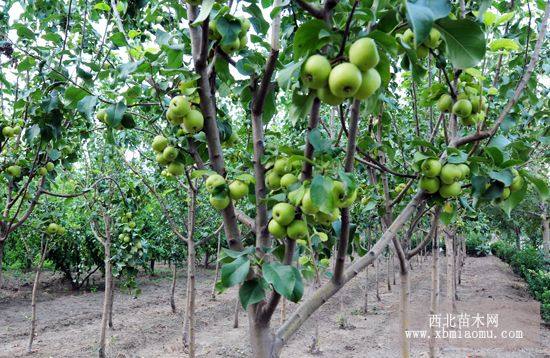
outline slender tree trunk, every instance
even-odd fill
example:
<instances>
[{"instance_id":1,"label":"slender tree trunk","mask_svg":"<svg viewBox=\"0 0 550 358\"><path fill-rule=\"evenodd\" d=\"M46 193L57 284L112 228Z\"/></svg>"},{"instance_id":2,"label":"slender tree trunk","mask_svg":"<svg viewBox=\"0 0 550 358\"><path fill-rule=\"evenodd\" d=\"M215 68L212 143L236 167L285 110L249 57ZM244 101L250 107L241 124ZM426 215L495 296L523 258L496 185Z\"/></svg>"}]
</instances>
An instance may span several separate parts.
<instances>
[{"instance_id":1,"label":"slender tree trunk","mask_svg":"<svg viewBox=\"0 0 550 358\"><path fill-rule=\"evenodd\" d=\"M42 239L41 252L40 260L36 270L32 293L31 302L31 324L29 338L29 342L27 352L30 353L32 352L32 347L35 334L36 322L37 320L36 309L38 293L40 277L44 262L47 254L48 248L48 241L43 235Z\"/></svg>"},{"instance_id":2,"label":"slender tree trunk","mask_svg":"<svg viewBox=\"0 0 550 358\"><path fill-rule=\"evenodd\" d=\"M113 318L112 320L113 314L113 307L114 301L115 285L114 278L112 278L110 283L111 287L110 292L111 296L109 302L109 314L108 327L112 329L114 325L113 324Z\"/></svg>"},{"instance_id":3,"label":"slender tree trunk","mask_svg":"<svg viewBox=\"0 0 550 358\"><path fill-rule=\"evenodd\" d=\"M550 259L550 228L549 219L546 213L541 216L543 228L543 249L545 258L548 260ZM1 249L0 247L0 251L1 253Z\"/></svg>"},{"instance_id":4,"label":"slender tree trunk","mask_svg":"<svg viewBox=\"0 0 550 358\"><path fill-rule=\"evenodd\" d=\"M3 263L4 245L4 240L0 238L0 288L4 287L3 286L4 281L3 270Z\"/></svg>"},{"instance_id":5,"label":"slender tree trunk","mask_svg":"<svg viewBox=\"0 0 550 358\"><path fill-rule=\"evenodd\" d=\"M220 264L219 261L219 255L221 248L221 232L219 232L218 235L217 249L216 256L216 260L215 277L213 283L211 297L212 301L216 299L216 283L218 279L219 273Z\"/></svg>"},{"instance_id":6,"label":"slender tree trunk","mask_svg":"<svg viewBox=\"0 0 550 358\"><path fill-rule=\"evenodd\" d=\"M111 283L112 277L110 257L110 249L111 247L110 238L107 234L106 236L104 244L105 255L104 259L105 271L105 285L103 308L100 337L99 347L99 357L104 358L106 355L105 348L106 350L106 334L109 318L109 313L110 301L112 297L111 292L112 287Z\"/></svg>"},{"instance_id":7,"label":"slender tree trunk","mask_svg":"<svg viewBox=\"0 0 550 358\"><path fill-rule=\"evenodd\" d=\"M392 276L393 276L393 285L396 285L396 281L395 266L395 255L391 255Z\"/></svg>"},{"instance_id":8,"label":"slender tree trunk","mask_svg":"<svg viewBox=\"0 0 550 358\"><path fill-rule=\"evenodd\" d=\"M430 312L430 316L432 317L436 314L438 310L439 292L439 244L438 231L436 228L432 243L432 259L431 282ZM430 325L429 354L429 358L435 358L435 325ZM433 225L439 225L436 221Z\"/></svg>"},{"instance_id":9,"label":"slender tree trunk","mask_svg":"<svg viewBox=\"0 0 550 358\"><path fill-rule=\"evenodd\" d=\"M365 270L365 280L364 285L365 283L364 296L364 300L363 311L366 315L368 312L368 283L369 285L368 276L368 266Z\"/></svg>"},{"instance_id":10,"label":"slender tree trunk","mask_svg":"<svg viewBox=\"0 0 550 358\"><path fill-rule=\"evenodd\" d=\"M171 285L170 300L170 304L172 313L176 313L175 294L177 279L177 269L175 261L171 266L172 266L172 280Z\"/></svg>"},{"instance_id":11,"label":"slender tree trunk","mask_svg":"<svg viewBox=\"0 0 550 358\"><path fill-rule=\"evenodd\" d=\"M150 275L153 276L155 275L155 260L150 260Z\"/></svg>"},{"instance_id":12,"label":"slender tree trunk","mask_svg":"<svg viewBox=\"0 0 550 358\"><path fill-rule=\"evenodd\" d=\"M381 301L379 286L379 267L380 261L378 257L374 262L375 264L375 273L376 291L376 295L377 301Z\"/></svg>"},{"instance_id":13,"label":"slender tree trunk","mask_svg":"<svg viewBox=\"0 0 550 358\"><path fill-rule=\"evenodd\" d=\"M189 337L188 353L190 358L195 358L195 339L194 324L195 302L195 248L193 238L190 236L188 239L188 280L189 290L187 310L188 322L188 339Z\"/></svg>"},{"instance_id":14,"label":"slender tree trunk","mask_svg":"<svg viewBox=\"0 0 550 358\"><path fill-rule=\"evenodd\" d=\"M281 324L285 321L286 317L286 306L287 300L284 298L282 298L280 314L280 324Z\"/></svg>"},{"instance_id":15,"label":"slender tree trunk","mask_svg":"<svg viewBox=\"0 0 550 358\"><path fill-rule=\"evenodd\" d=\"M391 288L390 273L390 269L391 253L389 249L388 250L388 256L386 257L387 263L387 276L386 274L387 282L387 288L390 293L392 289Z\"/></svg>"},{"instance_id":16,"label":"slender tree trunk","mask_svg":"<svg viewBox=\"0 0 550 358\"><path fill-rule=\"evenodd\" d=\"M410 346L408 338L406 334L409 329L410 324L409 319L410 282L410 278L408 270L408 263L400 243L397 237L392 238L394 245L395 251L398 257L400 272L400 328L401 358L409 358L410 354Z\"/></svg>"},{"instance_id":17,"label":"slender tree trunk","mask_svg":"<svg viewBox=\"0 0 550 358\"><path fill-rule=\"evenodd\" d=\"M235 303L234 311L233 328L235 328L235 329L239 327L239 314L241 305L240 304L238 296Z\"/></svg>"},{"instance_id":18,"label":"slender tree trunk","mask_svg":"<svg viewBox=\"0 0 550 358\"><path fill-rule=\"evenodd\" d=\"M453 240L454 232L448 232L445 236L445 245L447 261L446 282L447 286L446 291L447 289L447 308L449 313L455 312L455 306L454 283L454 247Z\"/></svg>"}]
</instances>

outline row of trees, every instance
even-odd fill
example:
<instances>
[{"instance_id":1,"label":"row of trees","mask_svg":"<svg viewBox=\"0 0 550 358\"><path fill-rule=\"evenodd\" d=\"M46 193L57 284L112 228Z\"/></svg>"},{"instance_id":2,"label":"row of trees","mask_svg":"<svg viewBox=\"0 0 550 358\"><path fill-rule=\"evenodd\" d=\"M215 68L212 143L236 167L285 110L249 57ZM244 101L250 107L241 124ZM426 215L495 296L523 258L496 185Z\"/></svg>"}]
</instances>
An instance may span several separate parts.
<instances>
[{"instance_id":1,"label":"row of trees","mask_svg":"<svg viewBox=\"0 0 550 358\"><path fill-rule=\"evenodd\" d=\"M38 264L35 286L46 257L78 288L99 268L105 276L105 295L99 354L104 357L107 327L112 320L113 276L122 278L134 290L136 272L161 260L175 264L187 259L187 309L184 340L194 356L195 265L199 254L206 264L218 258L217 234L222 227L225 239L218 290L238 285L240 303L248 310L251 346L255 357L276 357L302 324L333 295L389 249L398 260L400 269L402 356L410 355L404 332L408 326L408 260L429 248L438 251L438 233L444 232L451 268L463 263L464 246L456 234L486 229L485 216L504 233L523 231L548 253L547 124L547 49L544 45L549 9L545 1L524 6L498 2L368 2L327 0L321 4L302 1L286 3L279 1L224 3L206 0L201 3L89 2L72 0L30 4L16 14L19 3L8 1L3 7L1 54L0 180L1 185L0 254L25 266ZM272 316L283 298L300 303L279 328L271 328ZM313 279L316 291L302 299L305 279ZM437 297L433 297L432 309L437 310Z\"/></svg>"}]
</instances>

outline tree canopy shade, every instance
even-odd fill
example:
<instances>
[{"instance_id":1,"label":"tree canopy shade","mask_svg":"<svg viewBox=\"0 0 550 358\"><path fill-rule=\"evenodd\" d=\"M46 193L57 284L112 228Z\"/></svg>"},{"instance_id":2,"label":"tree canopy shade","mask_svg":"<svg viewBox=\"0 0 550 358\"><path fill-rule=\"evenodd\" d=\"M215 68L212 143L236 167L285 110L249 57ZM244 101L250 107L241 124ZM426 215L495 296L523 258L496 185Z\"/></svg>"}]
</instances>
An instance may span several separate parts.
<instances>
[{"instance_id":1,"label":"tree canopy shade","mask_svg":"<svg viewBox=\"0 0 550 358\"><path fill-rule=\"evenodd\" d=\"M390 247L399 261L403 287L407 287L409 259L435 244L439 225L452 235L486 232L489 225L509 234L521 228L544 254L548 256L548 104L549 66L546 40L549 11L548 2L464 1L279 1L87 1L83 0L5 1L0 7L0 255L8 251L10 263L42 253L78 287L100 266L106 277L118 277L138 292L134 276L157 259L180 264L186 256L190 276L194 281L195 256L220 257L219 292L238 285L240 305L248 311L251 345L254 357L276 357L302 324L324 303ZM273 328L272 317L283 298L300 304L281 326ZM112 309L111 290L105 290L100 356L105 354L105 331ZM408 329L407 299L402 299L402 332ZM194 282L190 281L187 310L194 310ZM193 343L193 314L185 316L189 339ZM316 291L304 297L305 281L316 280ZM210 240L223 223L224 245ZM410 355L406 339L402 338L402 355ZM48 251L41 233L48 237Z\"/></svg>"}]
</instances>

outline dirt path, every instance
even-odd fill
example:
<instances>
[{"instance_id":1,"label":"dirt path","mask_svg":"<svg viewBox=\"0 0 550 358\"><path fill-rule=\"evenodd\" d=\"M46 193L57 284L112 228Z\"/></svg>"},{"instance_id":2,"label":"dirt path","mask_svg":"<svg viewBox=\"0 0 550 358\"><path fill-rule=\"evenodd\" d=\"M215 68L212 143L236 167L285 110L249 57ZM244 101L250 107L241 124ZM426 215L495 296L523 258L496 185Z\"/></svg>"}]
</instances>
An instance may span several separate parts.
<instances>
[{"instance_id":1,"label":"dirt path","mask_svg":"<svg viewBox=\"0 0 550 358\"><path fill-rule=\"evenodd\" d=\"M524 329L523 339L486 341L474 345L458 341L438 340L439 357L550 357L550 334L548 329L540 325L538 303L531 299L521 279L514 275L504 263L493 257L480 258L468 258L463 275L463 285L458 288L458 312L497 313L500 318L500 329L512 330ZM365 274L360 275L311 318L283 351L282 357L310 357L306 348L310 345L315 319L319 325L322 357L398 357L398 286L392 286L392 292L388 292L385 283L385 265L381 264L380 275L381 302L377 302L373 291L374 269L369 269L369 314L360 312L363 305ZM112 357L186 357L180 346L185 287L183 274L179 279L177 291L178 314L171 314L168 299L170 280L166 272L155 279L141 278L142 294L137 298L118 292L115 297L114 316L115 329L110 332L108 354ZM41 292L38 308L38 323L34 357L96 357L101 308L102 292L76 294L56 291L53 285ZM209 270L199 270L197 299L198 357L247 357L251 355L247 343L247 313L240 312L240 328L232 329L236 290L230 290L213 301L209 299L213 273ZM28 337L29 287L24 287L18 292L0 292L0 357L24 357ZM421 266L416 263L411 275L411 329L426 329L429 321L430 265L427 259ZM412 357L424 357L427 350L427 339L411 339ZM275 326L279 323L279 310L274 317ZM289 303L287 310L291 313L294 305ZM441 291L445 292L443 276ZM345 329L338 328L345 321Z\"/></svg>"}]
</instances>

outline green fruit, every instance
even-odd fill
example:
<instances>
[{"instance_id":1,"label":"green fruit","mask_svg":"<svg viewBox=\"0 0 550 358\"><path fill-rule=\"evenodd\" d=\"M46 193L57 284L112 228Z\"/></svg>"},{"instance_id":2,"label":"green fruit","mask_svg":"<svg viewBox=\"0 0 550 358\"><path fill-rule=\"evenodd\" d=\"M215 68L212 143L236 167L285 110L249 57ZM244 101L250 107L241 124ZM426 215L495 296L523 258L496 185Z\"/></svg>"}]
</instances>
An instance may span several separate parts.
<instances>
[{"instance_id":1,"label":"green fruit","mask_svg":"<svg viewBox=\"0 0 550 358\"><path fill-rule=\"evenodd\" d=\"M96 118L101 122L106 123L108 115L107 114L106 110L101 110L96 113Z\"/></svg>"},{"instance_id":2,"label":"green fruit","mask_svg":"<svg viewBox=\"0 0 550 358\"><path fill-rule=\"evenodd\" d=\"M185 130L189 133L193 134L198 132L203 129L204 124L204 120L203 116L201 112L197 110L190 110L187 114L183 119L183 126Z\"/></svg>"},{"instance_id":3,"label":"green fruit","mask_svg":"<svg viewBox=\"0 0 550 358\"><path fill-rule=\"evenodd\" d=\"M377 70L372 68L362 73L362 80L361 85L355 95L355 98L362 100L364 100L371 96L381 85L381 78Z\"/></svg>"},{"instance_id":4,"label":"green fruit","mask_svg":"<svg viewBox=\"0 0 550 358\"><path fill-rule=\"evenodd\" d=\"M287 234L290 239L295 240L304 240L308 238L309 237L309 233L307 225L304 221L300 220L294 220L287 228Z\"/></svg>"},{"instance_id":5,"label":"green fruit","mask_svg":"<svg viewBox=\"0 0 550 358\"><path fill-rule=\"evenodd\" d=\"M17 165L12 165L7 168L6 171L10 176L14 177L18 177L21 175L21 171L22 171L21 167Z\"/></svg>"},{"instance_id":6,"label":"green fruit","mask_svg":"<svg viewBox=\"0 0 550 358\"><path fill-rule=\"evenodd\" d=\"M280 188L280 184L281 178L278 174L273 171L269 171L266 175L265 180L267 187L271 190L275 190L279 188Z\"/></svg>"},{"instance_id":7,"label":"green fruit","mask_svg":"<svg viewBox=\"0 0 550 358\"><path fill-rule=\"evenodd\" d=\"M358 67L362 71L366 71L370 69L375 67L378 63L380 58L378 52L376 44L374 40L370 38L361 38L352 44L349 50L349 58L350 62Z\"/></svg>"},{"instance_id":8,"label":"green fruit","mask_svg":"<svg viewBox=\"0 0 550 358\"><path fill-rule=\"evenodd\" d=\"M317 90L317 97L324 103L334 106L340 105L345 99L343 98L338 97L333 94L332 93L328 87L323 87Z\"/></svg>"},{"instance_id":9,"label":"green fruit","mask_svg":"<svg viewBox=\"0 0 550 358\"><path fill-rule=\"evenodd\" d=\"M287 203L282 202L275 205L272 210L272 215L274 220L282 226L286 226L290 224L294 220L295 214L295 207Z\"/></svg>"},{"instance_id":10,"label":"green fruit","mask_svg":"<svg viewBox=\"0 0 550 358\"><path fill-rule=\"evenodd\" d=\"M470 126L475 124L476 122L476 114L473 114L467 117L462 117L461 119L461 123L466 126Z\"/></svg>"},{"instance_id":11,"label":"green fruit","mask_svg":"<svg viewBox=\"0 0 550 358\"><path fill-rule=\"evenodd\" d=\"M128 223L128 225L130 229L134 229L136 227L136 223L133 221L132 221Z\"/></svg>"},{"instance_id":12,"label":"green fruit","mask_svg":"<svg viewBox=\"0 0 550 358\"><path fill-rule=\"evenodd\" d=\"M14 132L12 127L11 126L7 126L2 128L2 132L3 136L9 138L14 136Z\"/></svg>"},{"instance_id":13,"label":"green fruit","mask_svg":"<svg viewBox=\"0 0 550 358\"><path fill-rule=\"evenodd\" d=\"M13 127L13 134L16 135L20 134L22 130L21 126L17 125Z\"/></svg>"},{"instance_id":14,"label":"green fruit","mask_svg":"<svg viewBox=\"0 0 550 358\"><path fill-rule=\"evenodd\" d=\"M523 186L524 185L524 181L522 177L523 176L518 175L514 177L512 183L509 188L510 188L510 191L513 192L520 190Z\"/></svg>"},{"instance_id":15,"label":"green fruit","mask_svg":"<svg viewBox=\"0 0 550 358\"><path fill-rule=\"evenodd\" d=\"M182 116L176 115L172 109L168 109L166 113L166 117L169 122L174 125L178 125L182 124L184 117L185 116Z\"/></svg>"},{"instance_id":16,"label":"green fruit","mask_svg":"<svg viewBox=\"0 0 550 358\"><path fill-rule=\"evenodd\" d=\"M464 179L469 177L470 173L470 169L468 165L463 163L459 164L458 165L459 169L460 169L462 174L461 179Z\"/></svg>"},{"instance_id":17,"label":"green fruit","mask_svg":"<svg viewBox=\"0 0 550 358\"><path fill-rule=\"evenodd\" d=\"M330 260L328 258L324 258L319 261L319 264L324 267L328 267L330 264Z\"/></svg>"},{"instance_id":18,"label":"green fruit","mask_svg":"<svg viewBox=\"0 0 550 358\"><path fill-rule=\"evenodd\" d=\"M185 165L179 162L173 162L169 164L167 168L168 173L172 174L174 176L182 176L185 171Z\"/></svg>"},{"instance_id":19,"label":"green fruit","mask_svg":"<svg viewBox=\"0 0 550 358\"><path fill-rule=\"evenodd\" d=\"M177 157L178 155L178 151L175 147L171 146L167 146L163 151L163 156L166 161L170 162L174 161Z\"/></svg>"},{"instance_id":20,"label":"green fruit","mask_svg":"<svg viewBox=\"0 0 550 358\"><path fill-rule=\"evenodd\" d=\"M354 64L348 63L343 63L334 67L330 73L328 81L330 90L336 97L347 98L354 96L361 86L362 78L361 72Z\"/></svg>"},{"instance_id":21,"label":"green fruit","mask_svg":"<svg viewBox=\"0 0 550 358\"><path fill-rule=\"evenodd\" d=\"M248 38L247 38L246 34L239 38L240 44L239 50L246 48L248 42Z\"/></svg>"},{"instance_id":22,"label":"green fruit","mask_svg":"<svg viewBox=\"0 0 550 358\"><path fill-rule=\"evenodd\" d=\"M433 49L437 48L440 42L441 37L441 33L436 29L432 27L430 31L429 35L424 42L424 45L429 48Z\"/></svg>"},{"instance_id":23,"label":"green fruit","mask_svg":"<svg viewBox=\"0 0 550 358\"><path fill-rule=\"evenodd\" d=\"M38 174L41 176L45 176L48 172L46 168L44 167L40 167L38 170Z\"/></svg>"},{"instance_id":24,"label":"green fruit","mask_svg":"<svg viewBox=\"0 0 550 358\"><path fill-rule=\"evenodd\" d=\"M471 102L467 99L460 99L453 105L452 110L452 112L458 116L463 118L466 117L470 116L472 112L472 106Z\"/></svg>"},{"instance_id":25,"label":"green fruit","mask_svg":"<svg viewBox=\"0 0 550 358\"><path fill-rule=\"evenodd\" d=\"M456 182L455 182L451 184L442 184L439 189L439 193L443 198L447 198L456 197L460 195L461 191L461 187L460 183Z\"/></svg>"},{"instance_id":26,"label":"green fruit","mask_svg":"<svg viewBox=\"0 0 550 358\"><path fill-rule=\"evenodd\" d=\"M46 229L46 233L50 235L56 234L58 231L58 225L54 223L50 223L47 227Z\"/></svg>"},{"instance_id":27,"label":"green fruit","mask_svg":"<svg viewBox=\"0 0 550 358\"><path fill-rule=\"evenodd\" d=\"M356 188L352 193L345 198L345 200L339 203L338 207L342 208L346 208L351 206L355 201L357 197L357 194L358 192Z\"/></svg>"},{"instance_id":28,"label":"green fruit","mask_svg":"<svg viewBox=\"0 0 550 358\"><path fill-rule=\"evenodd\" d=\"M503 190L503 191L501 195L501 199L504 200L505 200L510 196L511 190L509 187L505 187Z\"/></svg>"},{"instance_id":29,"label":"green fruit","mask_svg":"<svg viewBox=\"0 0 550 358\"><path fill-rule=\"evenodd\" d=\"M432 178L437 176L441 173L442 166L439 160L431 158L430 159L426 159L421 165L421 169L422 173L424 176Z\"/></svg>"},{"instance_id":30,"label":"green fruit","mask_svg":"<svg viewBox=\"0 0 550 358\"><path fill-rule=\"evenodd\" d=\"M434 194L435 193L439 190L440 186L440 182L438 178L436 177L431 178L429 177L422 177L420 180L420 188L430 194Z\"/></svg>"},{"instance_id":31,"label":"green fruit","mask_svg":"<svg viewBox=\"0 0 550 358\"><path fill-rule=\"evenodd\" d=\"M229 186L229 191L231 199L236 200L238 200L245 196L249 194L249 188L247 184L239 180L234 180Z\"/></svg>"},{"instance_id":32,"label":"green fruit","mask_svg":"<svg viewBox=\"0 0 550 358\"><path fill-rule=\"evenodd\" d=\"M310 189L307 189L302 199L301 204L301 210L306 214L311 214L311 215L315 214L319 212L319 208L314 204L311 198L311 194Z\"/></svg>"},{"instance_id":33,"label":"green fruit","mask_svg":"<svg viewBox=\"0 0 550 358\"><path fill-rule=\"evenodd\" d=\"M55 166L53 162L47 162L45 166L48 171L50 172L54 170Z\"/></svg>"},{"instance_id":34,"label":"green fruit","mask_svg":"<svg viewBox=\"0 0 550 358\"><path fill-rule=\"evenodd\" d=\"M428 57L429 53L429 49L426 47L422 45L421 45L417 47L416 54L418 59L423 59Z\"/></svg>"},{"instance_id":35,"label":"green fruit","mask_svg":"<svg viewBox=\"0 0 550 358\"><path fill-rule=\"evenodd\" d=\"M510 168L511 174L512 172L513 177L517 177L519 174L518 170L514 168Z\"/></svg>"},{"instance_id":36,"label":"green fruit","mask_svg":"<svg viewBox=\"0 0 550 358\"><path fill-rule=\"evenodd\" d=\"M152 145L153 150L158 153L161 153L168 145L168 139L161 135L157 135L153 140Z\"/></svg>"},{"instance_id":37,"label":"green fruit","mask_svg":"<svg viewBox=\"0 0 550 358\"><path fill-rule=\"evenodd\" d=\"M278 223L278 222L272 219L269 223L268 226L268 230L270 234L277 238L281 239L287 236L286 228Z\"/></svg>"},{"instance_id":38,"label":"green fruit","mask_svg":"<svg viewBox=\"0 0 550 358\"><path fill-rule=\"evenodd\" d=\"M403 42L411 47L414 47L415 36L411 29L408 29L403 33L402 38Z\"/></svg>"},{"instance_id":39,"label":"green fruit","mask_svg":"<svg viewBox=\"0 0 550 358\"><path fill-rule=\"evenodd\" d=\"M125 235L123 239L124 244L125 243L129 243L131 239L130 238L128 235Z\"/></svg>"},{"instance_id":40,"label":"green fruit","mask_svg":"<svg viewBox=\"0 0 550 358\"><path fill-rule=\"evenodd\" d=\"M448 163L444 165L441 170L440 177L441 182L448 185L452 184L458 181L462 178L462 171L457 165Z\"/></svg>"},{"instance_id":41,"label":"green fruit","mask_svg":"<svg viewBox=\"0 0 550 358\"><path fill-rule=\"evenodd\" d=\"M287 173L281 177L280 182L281 187L287 189L291 186L298 181L298 179L295 175L291 173Z\"/></svg>"},{"instance_id":42,"label":"green fruit","mask_svg":"<svg viewBox=\"0 0 550 358\"><path fill-rule=\"evenodd\" d=\"M447 202L447 204L446 202L443 208L443 211L448 214L452 214L454 210L454 209L451 203Z\"/></svg>"},{"instance_id":43,"label":"green fruit","mask_svg":"<svg viewBox=\"0 0 550 358\"><path fill-rule=\"evenodd\" d=\"M490 87L488 90L488 95L493 96L498 95L498 89L494 87Z\"/></svg>"},{"instance_id":44,"label":"green fruit","mask_svg":"<svg viewBox=\"0 0 550 358\"><path fill-rule=\"evenodd\" d=\"M242 36L246 34L250 28L251 24L249 20L247 18L241 17L239 19L241 23L241 27L240 34Z\"/></svg>"},{"instance_id":45,"label":"green fruit","mask_svg":"<svg viewBox=\"0 0 550 358\"><path fill-rule=\"evenodd\" d=\"M213 20L209 22L209 24L208 37L213 40L217 40L220 39L220 35L217 28L217 21L215 20Z\"/></svg>"},{"instance_id":46,"label":"green fruit","mask_svg":"<svg viewBox=\"0 0 550 358\"><path fill-rule=\"evenodd\" d=\"M213 192L215 188L226 184L224 177L218 174L211 174L207 179L205 183L206 187L206 188L209 192Z\"/></svg>"},{"instance_id":47,"label":"green fruit","mask_svg":"<svg viewBox=\"0 0 550 358\"><path fill-rule=\"evenodd\" d=\"M133 216L131 212L129 212L125 214L125 216L127 219L131 219Z\"/></svg>"},{"instance_id":48,"label":"green fruit","mask_svg":"<svg viewBox=\"0 0 550 358\"><path fill-rule=\"evenodd\" d=\"M452 99L452 97L448 94L442 94L438 100L436 105L439 111L443 112L447 112L451 110L453 104Z\"/></svg>"},{"instance_id":49,"label":"green fruit","mask_svg":"<svg viewBox=\"0 0 550 358\"><path fill-rule=\"evenodd\" d=\"M282 176L286 174L290 170L290 166L288 164L288 160L285 158L280 158L275 161L274 165L273 170L277 175Z\"/></svg>"},{"instance_id":50,"label":"green fruit","mask_svg":"<svg viewBox=\"0 0 550 358\"><path fill-rule=\"evenodd\" d=\"M173 98L171 100L169 104L168 111L173 113L172 114L176 117L183 117L187 115L191 109L190 104L186 97L181 95Z\"/></svg>"},{"instance_id":51,"label":"green fruit","mask_svg":"<svg viewBox=\"0 0 550 358\"><path fill-rule=\"evenodd\" d=\"M314 55L309 57L303 66L301 76L302 82L306 87L314 89L319 89L325 86L331 72L331 67L330 63L327 58L321 55Z\"/></svg>"},{"instance_id":52,"label":"green fruit","mask_svg":"<svg viewBox=\"0 0 550 358\"><path fill-rule=\"evenodd\" d=\"M156 159L157 163L161 165L165 165L169 164L170 161L167 160L162 153L160 153L156 155Z\"/></svg>"},{"instance_id":53,"label":"green fruit","mask_svg":"<svg viewBox=\"0 0 550 358\"><path fill-rule=\"evenodd\" d=\"M235 40L231 42L225 43L222 41L221 49L227 54L231 54L240 49L240 42L239 38L236 38Z\"/></svg>"},{"instance_id":54,"label":"green fruit","mask_svg":"<svg viewBox=\"0 0 550 358\"><path fill-rule=\"evenodd\" d=\"M230 200L229 196L225 195L221 196L216 196L210 195L209 201L212 206L216 209L218 210L222 210L226 208L229 204Z\"/></svg>"}]
</instances>

